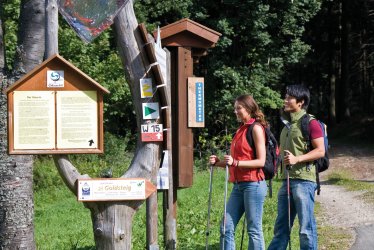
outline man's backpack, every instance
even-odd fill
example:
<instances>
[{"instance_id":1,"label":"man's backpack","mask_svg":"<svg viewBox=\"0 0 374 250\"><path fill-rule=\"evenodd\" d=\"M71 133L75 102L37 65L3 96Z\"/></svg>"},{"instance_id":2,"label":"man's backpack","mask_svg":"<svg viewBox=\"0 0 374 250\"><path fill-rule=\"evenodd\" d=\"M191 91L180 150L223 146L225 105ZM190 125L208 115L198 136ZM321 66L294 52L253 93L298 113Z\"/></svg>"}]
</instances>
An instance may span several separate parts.
<instances>
[{"instance_id":1,"label":"man's backpack","mask_svg":"<svg viewBox=\"0 0 374 250\"><path fill-rule=\"evenodd\" d=\"M269 196L272 197L272 179L275 175L277 172L277 167L280 161L280 153L277 141L274 136L269 127L264 127L265 132L266 148L266 158L264 167L262 169L264 173L265 177L265 180L269 180ZM246 135L248 143L252 149L254 153L255 158L256 156L256 149L254 143L254 141L252 135L253 128L255 124L260 124L255 122L248 127L247 133Z\"/></svg>"},{"instance_id":2,"label":"man's backpack","mask_svg":"<svg viewBox=\"0 0 374 250\"><path fill-rule=\"evenodd\" d=\"M329 146L328 143L327 130L327 126L322 122L316 119L320 126L322 130L324 139L325 153L324 157L315 160L316 171L317 193L319 196L320 192L320 186L319 173L324 171L328 169L329 165L329 161L328 150ZM305 114L301 119L301 130L304 138L307 144L308 150L308 152L312 150L312 146L310 137L309 124L311 120L315 119L315 118L309 115L310 114ZM307 168L309 168L309 164L307 164Z\"/></svg>"}]
</instances>

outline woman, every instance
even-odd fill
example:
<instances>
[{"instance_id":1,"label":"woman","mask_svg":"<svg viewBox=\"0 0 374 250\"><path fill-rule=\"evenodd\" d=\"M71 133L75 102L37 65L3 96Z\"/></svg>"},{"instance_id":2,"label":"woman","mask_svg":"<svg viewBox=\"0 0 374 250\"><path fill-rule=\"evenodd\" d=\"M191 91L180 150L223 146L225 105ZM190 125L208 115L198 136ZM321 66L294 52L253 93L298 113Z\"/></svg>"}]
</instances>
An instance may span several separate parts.
<instances>
[{"instance_id":1,"label":"woman","mask_svg":"<svg viewBox=\"0 0 374 250\"><path fill-rule=\"evenodd\" d=\"M211 164L220 167L224 167L228 165L230 174L229 181L234 184L230 197L227 203L225 220L221 225L221 235L220 239L221 249L224 245L224 249L235 250L235 229L244 212L245 213L247 224L247 231L249 236L248 249L260 250L265 249L264 239L262 229L262 220L263 206L267 190L267 187L262 169L265 163L266 154L265 143L265 134L264 127L267 126L264 115L251 95L241 95L235 101L234 108L237 119L241 123L232 141L230 151L230 155L225 155L222 161L215 155L211 155L209 160ZM256 157L254 151L249 145L247 141L247 130L253 124L252 136L256 151ZM223 223L225 223L225 227L223 227ZM225 228L225 232L223 232L223 228Z\"/></svg>"}]
</instances>

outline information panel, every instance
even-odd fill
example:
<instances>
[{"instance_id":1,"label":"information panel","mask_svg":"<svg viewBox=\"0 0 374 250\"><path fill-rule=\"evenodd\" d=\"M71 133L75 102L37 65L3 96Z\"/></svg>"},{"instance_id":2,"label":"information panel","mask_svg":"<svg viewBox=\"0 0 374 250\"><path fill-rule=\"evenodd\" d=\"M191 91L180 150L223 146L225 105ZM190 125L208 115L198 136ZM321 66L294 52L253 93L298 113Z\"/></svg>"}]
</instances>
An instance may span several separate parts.
<instances>
[{"instance_id":1,"label":"information panel","mask_svg":"<svg viewBox=\"0 0 374 250\"><path fill-rule=\"evenodd\" d=\"M95 149L99 147L98 142L98 108L97 91L14 91L13 99L14 107L14 114L13 119L14 127L13 131L14 137L14 150L38 150L71 149Z\"/></svg>"},{"instance_id":2,"label":"information panel","mask_svg":"<svg viewBox=\"0 0 374 250\"><path fill-rule=\"evenodd\" d=\"M56 93L57 125L57 148L64 148L68 149L73 148L97 148L98 138L97 132L98 128L97 114L98 112L96 91L59 91Z\"/></svg>"},{"instance_id":3,"label":"information panel","mask_svg":"<svg viewBox=\"0 0 374 250\"><path fill-rule=\"evenodd\" d=\"M55 146L55 125L54 118L55 120L54 98L54 91L15 91L13 96L14 100L14 117L18 117L14 121L14 149L53 149Z\"/></svg>"}]
</instances>

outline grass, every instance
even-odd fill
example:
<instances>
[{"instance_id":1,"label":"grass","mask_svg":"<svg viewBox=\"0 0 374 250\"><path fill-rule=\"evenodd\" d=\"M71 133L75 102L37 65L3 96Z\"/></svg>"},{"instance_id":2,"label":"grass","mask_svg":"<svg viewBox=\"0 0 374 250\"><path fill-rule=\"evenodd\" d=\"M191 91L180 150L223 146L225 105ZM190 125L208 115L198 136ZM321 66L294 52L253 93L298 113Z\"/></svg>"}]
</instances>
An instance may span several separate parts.
<instances>
[{"instance_id":1,"label":"grass","mask_svg":"<svg viewBox=\"0 0 374 250\"><path fill-rule=\"evenodd\" d=\"M76 198L61 181L53 162L50 158L40 158L35 162L34 169L35 236L38 249L78 249L82 250L95 249L90 212ZM185 189L178 190L177 221L177 233L178 249L205 249L206 236L207 210L209 187L209 171L199 171L195 173L193 187ZM225 178L223 170L215 170L213 181L212 203L209 241L210 249L219 249L219 225L223 213L224 187ZM320 226L317 220L319 239L319 249L348 249L349 240L353 237L346 230ZM281 182L276 180L273 183L273 198L267 197L264 204L263 226L266 248L272 239L274 222L277 214L277 193ZM374 189L372 184L351 180L348 173L331 173L328 180L335 184L344 186L352 190L369 190L365 195L373 200ZM144 204L135 216L133 223L132 249L144 249L146 244L145 226L145 206ZM158 243L163 249L162 204L161 192L158 199L159 205L159 238ZM296 219L292 232L292 249L299 249L298 226ZM239 250L241 240L243 223L241 220L236 231L236 245ZM243 250L247 248L248 235L244 236ZM316 202L316 214L320 213L321 207ZM88 164L84 164L83 172L89 171ZM94 167L93 171L99 174L98 168Z\"/></svg>"},{"instance_id":2,"label":"grass","mask_svg":"<svg viewBox=\"0 0 374 250\"><path fill-rule=\"evenodd\" d=\"M35 198L35 236L38 249L95 249L90 214L89 210L84 207L83 203L77 201L75 196L56 178L57 172L52 162L45 160L36 163L43 164L42 171L48 171L48 176L43 177L52 179L54 184L45 180L46 184L39 180L39 188L34 192ZM192 188L178 190L177 225L178 249L205 249L206 233L209 172L205 171L198 171L194 177L194 184ZM224 171L216 170L214 174L210 230L209 244L211 249L219 249L219 223L223 213ZM277 201L276 194L280 186L280 181L273 181L273 198L266 197L263 219L263 227L266 246L270 243L273 233L273 227L277 212ZM133 249L144 249L146 243L145 226L145 205L143 205L134 218L132 243ZM159 246L163 249L163 233L161 204L162 199L160 194L159 199ZM292 249L299 249L297 221L292 231ZM236 243L239 249L242 229L242 221L237 227ZM245 235L243 249L247 248L248 236ZM41 167L37 164L36 168Z\"/></svg>"},{"instance_id":3,"label":"grass","mask_svg":"<svg viewBox=\"0 0 374 250\"><path fill-rule=\"evenodd\" d=\"M351 191L364 191L362 195L363 199L369 202L374 203L374 186L372 182L357 180L352 179L349 171L340 171L338 172L334 172L328 175L327 179L329 183L342 186Z\"/></svg>"}]
</instances>

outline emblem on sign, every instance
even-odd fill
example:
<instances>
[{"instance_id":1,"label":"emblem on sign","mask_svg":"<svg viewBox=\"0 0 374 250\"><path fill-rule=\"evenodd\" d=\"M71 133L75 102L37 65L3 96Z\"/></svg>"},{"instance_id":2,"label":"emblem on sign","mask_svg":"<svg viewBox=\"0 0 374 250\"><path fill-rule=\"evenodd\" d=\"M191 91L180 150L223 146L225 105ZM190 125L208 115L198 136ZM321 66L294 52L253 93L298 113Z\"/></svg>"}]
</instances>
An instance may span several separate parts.
<instances>
[{"instance_id":1,"label":"emblem on sign","mask_svg":"<svg viewBox=\"0 0 374 250\"><path fill-rule=\"evenodd\" d=\"M143 103L142 105L143 115L143 119L158 119L159 117L159 104L157 103Z\"/></svg>"},{"instance_id":2,"label":"emblem on sign","mask_svg":"<svg viewBox=\"0 0 374 250\"><path fill-rule=\"evenodd\" d=\"M48 88L52 88L56 87L60 88L64 87L64 71L57 71L47 70L47 86Z\"/></svg>"},{"instance_id":3,"label":"emblem on sign","mask_svg":"<svg viewBox=\"0 0 374 250\"><path fill-rule=\"evenodd\" d=\"M161 141L163 141L163 125L161 124L144 124L146 125L141 125L141 138L142 142Z\"/></svg>"}]
</instances>

